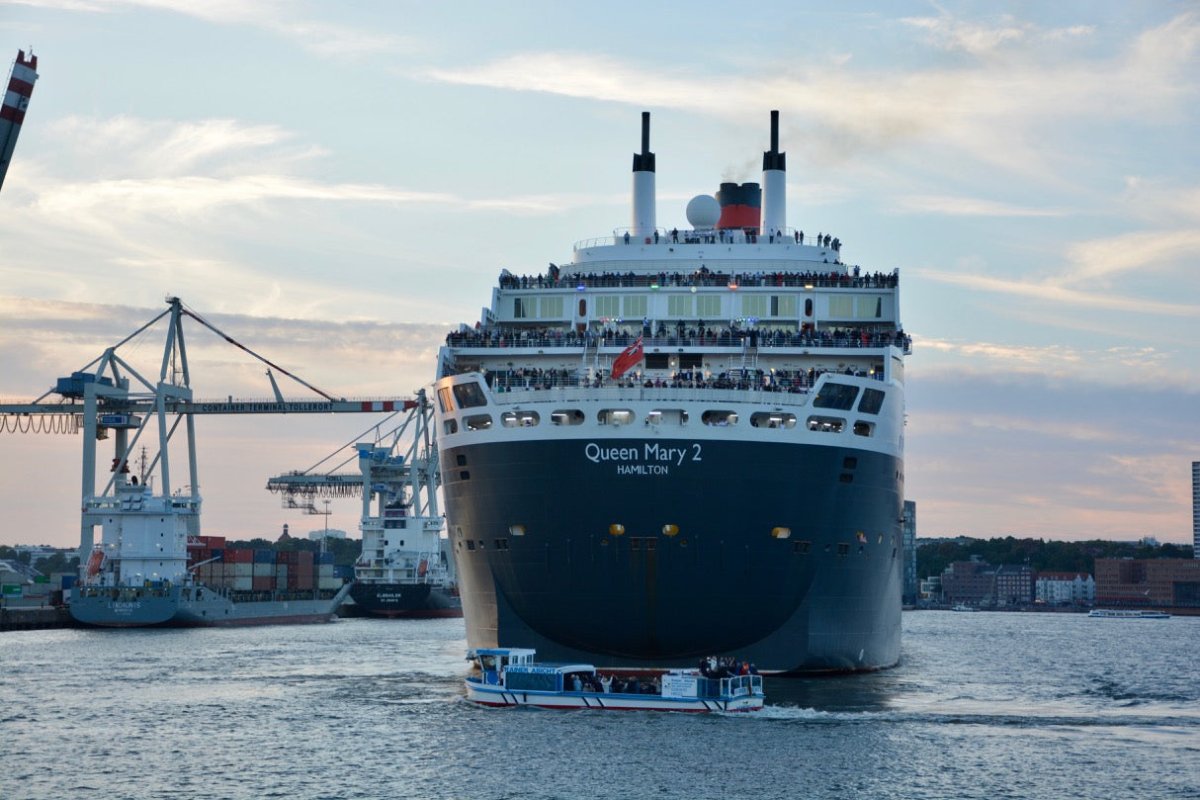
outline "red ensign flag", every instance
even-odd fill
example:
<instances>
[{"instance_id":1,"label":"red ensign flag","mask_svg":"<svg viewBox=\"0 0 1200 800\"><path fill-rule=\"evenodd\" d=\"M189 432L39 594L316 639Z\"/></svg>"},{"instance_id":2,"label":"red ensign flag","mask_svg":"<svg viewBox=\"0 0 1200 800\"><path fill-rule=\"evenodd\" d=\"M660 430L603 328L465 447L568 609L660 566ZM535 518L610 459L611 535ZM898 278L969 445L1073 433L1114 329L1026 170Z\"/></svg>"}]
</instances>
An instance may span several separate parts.
<instances>
[{"instance_id":1,"label":"red ensign flag","mask_svg":"<svg viewBox=\"0 0 1200 800\"><path fill-rule=\"evenodd\" d=\"M637 340L614 359L611 376L613 379L617 379L633 366L641 361L643 357L643 348L642 337L639 336Z\"/></svg>"}]
</instances>

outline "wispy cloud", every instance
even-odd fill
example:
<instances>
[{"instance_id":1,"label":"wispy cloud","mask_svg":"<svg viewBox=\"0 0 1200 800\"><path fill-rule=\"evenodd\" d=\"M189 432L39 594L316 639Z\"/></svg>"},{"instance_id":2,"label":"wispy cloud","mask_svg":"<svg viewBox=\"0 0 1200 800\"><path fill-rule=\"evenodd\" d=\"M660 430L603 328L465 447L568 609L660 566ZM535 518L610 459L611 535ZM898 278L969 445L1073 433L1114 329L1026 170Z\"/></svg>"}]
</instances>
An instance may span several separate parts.
<instances>
[{"instance_id":1,"label":"wispy cloud","mask_svg":"<svg viewBox=\"0 0 1200 800\"><path fill-rule=\"evenodd\" d=\"M990 25L959 19L947 13L936 17L914 17L900 19L902 23L923 31L934 45L950 51L961 51L977 56L987 56L1014 44L1037 45L1047 42L1058 42L1090 36L1095 30L1090 26L1076 26L1043 30L1028 22L1019 20L1010 15L1002 15L996 23Z\"/></svg>"},{"instance_id":2,"label":"wispy cloud","mask_svg":"<svg viewBox=\"0 0 1200 800\"><path fill-rule=\"evenodd\" d=\"M951 216L1026 217L1054 217L1067 215L1067 211L1060 209L1017 206L979 198L938 195L911 195L897 197L894 201L897 210L903 213L939 214Z\"/></svg>"},{"instance_id":3,"label":"wispy cloud","mask_svg":"<svg viewBox=\"0 0 1200 800\"><path fill-rule=\"evenodd\" d=\"M813 158L836 158L877 152L902 142L921 141L935 147L951 147L980 161L1042 182L1055 180L1055 153L1047 150L1047 141L1064 118L1145 119L1174 113L1196 87L1195 57L1200 30L1197 14L1185 13L1163 26L1143 33L1124 52L1094 54L1045 45L1045 40L1087 39L1091 31L1086 26L1044 31L1012 19L991 27L948 19L906 20L903 24L937 36L946 46L981 54L1019 47L1012 58L897 72L849 69L816 60L795 64L785 73L717 75L694 69L668 71L606 55L575 52L518 53L471 65L428 69L423 75L434 81L687 110L741 122L744 107L779 107L804 133L802 139Z\"/></svg>"},{"instance_id":4,"label":"wispy cloud","mask_svg":"<svg viewBox=\"0 0 1200 800\"><path fill-rule=\"evenodd\" d=\"M1183 317L1194 317L1197 312L1195 303L1180 303L1099 291L1083 291L1060 285L1057 280L1036 280L1014 279L986 275L918 268L915 272L924 278L944 283L968 287L978 291L1021 296L1049 303L1084 308L1092 308L1146 314L1158 314Z\"/></svg>"},{"instance_id":5,"label":"wispy cloud","mask_svg":"<svg viewBox=\"0 0 1200 800\"><path fill-rule=\"evenodd\" d=\"M142 9L176 13L219 25L241 25L259 28L291 40L313 53L350 59L388 51L424 49L416 38L345 26L328 20L304 19L296 16L296 4L285 0L204 0L200 3L189 0L0 0L0 5L17 5L86 13L118 13Z\"/></svg>"}]
</instances>

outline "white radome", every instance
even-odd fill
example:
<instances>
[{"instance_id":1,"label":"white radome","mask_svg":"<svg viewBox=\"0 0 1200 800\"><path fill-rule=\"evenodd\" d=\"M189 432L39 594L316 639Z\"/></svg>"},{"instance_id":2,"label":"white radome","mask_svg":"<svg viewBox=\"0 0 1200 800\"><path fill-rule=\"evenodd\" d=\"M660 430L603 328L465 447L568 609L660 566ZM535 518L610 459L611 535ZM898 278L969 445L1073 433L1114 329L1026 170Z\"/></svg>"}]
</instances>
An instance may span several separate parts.
<instances>
[{"instance_id":1,"label":"white radome","mask_svg":"<svg viewBox=\"0 0 1200 800\"><path fill-rule=\"evenodd\" d=\"M701 229L705 228L712 229L720 219L721 207L714 196L701 194L694 197L688 202L686 209L686 216L688 221L694 228Z\"/></svg>"}]
</instances>

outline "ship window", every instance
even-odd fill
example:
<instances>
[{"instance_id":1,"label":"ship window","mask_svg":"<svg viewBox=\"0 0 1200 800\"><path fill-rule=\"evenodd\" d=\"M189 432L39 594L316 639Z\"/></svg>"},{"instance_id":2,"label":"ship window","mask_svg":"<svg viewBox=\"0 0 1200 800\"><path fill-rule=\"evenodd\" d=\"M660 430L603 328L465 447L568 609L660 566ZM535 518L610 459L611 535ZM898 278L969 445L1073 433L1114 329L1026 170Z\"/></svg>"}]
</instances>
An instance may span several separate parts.
<instances>
[{"instance_id":1,"label":"ship window","mask_svg":"<svg viewBox=\"0 0 1200 800\"><path fill-rule=\"evenodd\" d=\"M470 473L466 470L462 470L459 474L460 480L470 480Z\"/></svg>"},{"instance_id":2,"label":"ship window","mask_svg":"<svg viewBox=\"0 0 1200 800\"><path fill-rule=\"evenodd\" d=\"M696 298L696 313L698 318L721 317L721 297L718 295L698 295Z\"/></svg>"},{"instance_id":3,"label":"ship window","mask_svg":"<svg viewBox=\"0 0 1200 800\"><path fill-rule=\"evenodd\" d=\"M812 317L813 313L813 298L805 298L805 307L804 315L807 317Z\"/></svg>"},{"instance_id":4,"label":"ship window","mask_svg":"<svg viewBox=\"0 0 1200 800\"><path fill-rule=\"evenodd\" d=\"M633 551L639 551L641 548L641 539L636 537L629 540L630 544L630 549Z\"/></svg>"},{"instance_id":5,"label":"ship window","mask_svg":"<svg viewBox=\"0 0 1200 800\"><path fill-rule=\"evenodd\" d=\"M514 319L522 319L531 317L533 310L533 298L525 297L514 297L514 309L513 313Z\"/></svg>"},{"instance_id":6,"label":"ship window","mask_svg":"<svg viewBox=\"0 0 1200 800\"><path fill-rule=\"evenodd\" d=\"M536 411L528 410L519 410L517 411L510 411L502 413L502 425L505 427L530 427L538 425L540 420L539 416Z\"/></svg>"},{"instance_id":7,"label":"ship window","mask_svg":"<svg viewBox=\"0 0 1200 800\"><path fill-rule=\"evenodd\" d=\"M852 483L854 479L854 475L851 473L841 473L839 476L839 481L843 483Z\"/></svg>"},{"instance_id":8,"label":"ship window","mask_svg":"<svg viewBox=\"0 0 1200 800\"><path fill-rule=\"evenodd\" d=\"M885 394L885 392L877 389L867 388L863 390L863 395L858 407L858 411L862 413L879 414Z\"/></svg>"},{"instance_id":9,"label":"ship window","mask_svg":"<svg viewBox=\"0 0 1200 800\"><path fill-rule=\"evenodd\" d=\"M807 426L810 431L814 431L840 433L843 429L845 425L845 420L840 418L817 416L810 416L807 421Z\"/></svg>"},{"instance_id":10,"label":"ship window","mask_svg":"<svg viewBox=\"0 0 1200 800\"><path fill-rule=\"evenodd\" d=\"M583 412L577 409L560 409L552 412L550 416L552 425L579 425L583 423L585 419Z\"/></svg>"},{"instance_id":11,"label":"ship window","mask_svg":"<svg viewBox=\"0 0 1200 800\"><path fill-rule=\"evenodd\" d=\"M750 423L753 427L776 428L794 428L796 424L796 418L794 414L775 411L765 412L756 412L751 415Z\"/></svg>"},{"instance_id":12,"label":"ship window","mask_svg":"<svg viewBox=\"0 0 1200 800\"><path fill-rule=\"evenodd\" d=\"M594 306L595 314L602 319L615 319L621 317L620 306L620 296L605 295L594 298Z\"/></svg>"},{"instance_id":13,"label":"ship window","mask_svg":"<svg viewBox=\"0 0 1200 800\"><path fill-rule=\"evenodd\" d=\"M848 543L838 543L837 549L838 555L844 555L848 554L850 548Z\"/></svg>"},{"instance_id":14,"label":"ship window","mask_svg":"<svg viewBox=\"0 0 1200 800\"><path fill-rule=\"evenodd\" d=\"M854 422L853 431L854 434L860 436L869 437L873 435L874 424L866 421L859 420Z\"/></svg>"},{"instance_id":15,"label":"ship window","mask_svg":"<svg viewBox=\"0 0 1200 800\"><path fill-rule=\"evenodd\" d=\"M854 297L847 295L835 295L828 298L829 317L847 319L852 317Z\"/></svg>"},{"instance_id":16,"label":"ship window","mask_svg":"<svg viewBox=\"0 0 1200 800\"><path fill-rule=\"evenodd\" d=\"M693 296L690 294L673 294L668 296L668 316L679 318L690 318L694 317L694 311Z\"/></svg>"},{"instance_id":17,"label":"ship window","mask_svg":"<svg viewBox=\"0 0 1200 800\"><path fill-rule=\"evenodd\" d=\"M702 367L703 354L697 353L684 353L679 355L679 368L684 370L689 369L694 369Z\"/></svg>"},{"instance_id":18,"label":"ship window","mask_svg":"<svg viewBox=\"0 0 1200 800\"><path fill-rule=\"evenodd\" d=\"M456 433L458 429L457 422L455 419L448 419L444 421L444 430L446 434L452 434Z\"/></svg>"},{"instance_id":19,"label":"ship window","mask_svg":"<svg viewBox=\"0 0 1200 800\"><path fill-rule=\"evenodd\" d=\"M688 412L683 409L658 409L650 411L647 416L646 423L651 425L670 424L683 425L687 423L688 419Z\"/></svg>"},{"instance_id":20,"label":"ship window","mask_svg":"<svg viewBox=\"0 0 1200 800\"><path fill-rule=\"evenodd\" d=\"M877 318L881 318L882 314L882 296L860 296L856 298L856 317L860 319Z\"/></svg>"},{"instance_id":21,"label":"ship window","mask_svg":"<svg viewBox=\"0 0 1200 800\"><path fill-rule=\"evenodd\" d=\"M453 388L454 395L460 408L470 408L483 406L487 404L487 400L480 385L476 382L473 381L456 385Z\"/></svg>"},{"instance_id":22,"label":"ship window","mask_svg":"<svg viewBox=\"0 0 1200 800\"><path fill-rule=\"evenodd\" d=\"M770 298L770 316L775 317L779 317L792 318L797 316L797 299L795 295L772 295Z\"/></svg>"},{"instance_id":23,"label":"ship window","mask_svg":"<svg viewBox=\"0 0 1200 800\"><path fill-rule=\"evenodd\" d=\"M741 296L741 304L742 316L747 317L761 318L766 316L768 297L765 295L748 294Z\"/></svg>"},{"instance_id":24,"label":"ship window","mask_svg":"<svg viewBox=\"0 0 1200 800\"><path fill-rule=\"evenodd\" d=\"M475 542L472 540L466 540L467 549L472 551L475 550Z\"/></svg>"},{"instance_id":25,"label":"ship window","mask_svg":"<svg viewBox=\"0 0 1200 800\"><path fill-rule=\"evenodd\" d=\"M539 303L539 317L542 319L561 319L563 316L563 307L564 305L562 296L550 296L540 298Z\"/></svg>"},{"instance_id":26,"label":"ship window","mask_svg":"<svg viewBox=\"0 0 1200 800\"><path fill-rule=\"evenodd\" d=\"M467 458L464 454L456 454L456 466L467 466Z\"/></svg>"},{"instance_id":27,"label":"ship window","mask_svg":"<svg viewBox=\"0 0 1200 800\"><path fill-rule=\"evenodd\" d=\"M443 387L438 390L438 398L442 413L448 413L454 410L450 387Z\"/></svg>"},{"instance_id":28,"label":"ship window","mask_svg":"<svg viewBox=\"0 0 1200 800\"><path fill-rule=\"evenodd\" d=\"M850 410L858 393L858 387L831 382L824 384L813 401L813 407L843 410Z\"/></svg>"},{"instance_id":29,"label":"ship window","mask_svg":"<svg viewBox=\"0 0 1200 800\"><path fill-rule=\"evenodd\" d=\"M587 302L586 298L580 298L577 308L577 316L582 318L587 316Z\"/></svg>"},{"instance_id":30,"label":"ship window","mask_svg":"<svg viewBox=\"0 0 1200 800\"><path fill-rule=\"evenodd\" d=\"M504 538L498 538L494 540L494 545L497 550L509 550L508 540Z\"/></svg>"},{"instance_id":31,"label":"ship window","mask_svg":"<svg viewBox=\"0 0 1200 800\"><path fill-rule=\"evenodd\" d=\"M646 295L630 295L623 298L623 312L622 316L628 319L643 319L647 316L648 310L648 301Z\"/></svg>"},{"instance_id":32,"label":"ship window","mask_svg":"<svg viewBox=\"0 0 1200 800\"><path fill-rule=\"evenodd\" d=\"M727 426L736 424L738 419L737 412L730 410L709 410L702 413L701 420L703 424L713 426Z\"/></svg>"},{"instance_id":33,"label":"ship window","mask_svg":"<svg viewBox=\"0 0 1200 800\"><path fill-rule=\"evenodd\" d=\"M464 420L465 429L469 431L489 429L492 425L492 419L490 415L486 414L468 416Z\"/></svg>"},{"instance_id":34,"label":"ship window","mask_svg":"<svg viewBox=\"0 0 1200 800\"><path fill-rule=\"evenodd\" d=\"M811 546L811 542L807 541L797 541L793 543L793 552L803 554L807 554L810 550Z\"/></svg>"},{"instance_id":35,"label":"ship window","mask_svg":"<svg viewBox=\"0 0 1200 800\"><path fill-rule=\"evenodd\" d=\"M669 369L669 356L666 354L645 354L645 368L661 370Z\"/></svg>"},{"instance_id":36,"label":"ship window","mask_svg":"<svg viewBox=\"0 0 1200 800\"><path fill-rule=\"evenodd\" d=\"M598 414L598 420L601 425L605 424L617 426L631 424L635 419L634 411L627 409L602 409Z\"/></svg>"}]
</instances>

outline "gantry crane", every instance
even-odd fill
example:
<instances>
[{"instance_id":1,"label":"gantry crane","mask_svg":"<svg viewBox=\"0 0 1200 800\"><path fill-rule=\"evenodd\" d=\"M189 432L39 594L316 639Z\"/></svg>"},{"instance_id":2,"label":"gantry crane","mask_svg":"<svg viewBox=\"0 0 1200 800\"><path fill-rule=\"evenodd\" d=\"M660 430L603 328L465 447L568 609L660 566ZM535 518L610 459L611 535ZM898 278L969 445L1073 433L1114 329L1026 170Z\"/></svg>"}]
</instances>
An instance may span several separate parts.
<instances>
[{"instance_id":1,"label":"gantry crane","mask_svg":"<svg viewBox=\"0 0 1200 800\"><path fill-rule=\"evenodd\" d=\"M167 309L70 376L58 379L56 386L29 403L0 404L0 432L49 431L83 432L80 563L87 566L95 549L102 551L101 561L121 555L131 573L153 560L156 564L169 563L154 572L170 579L186 570L186 542L178 547L148 540L139 544L132 532L137 526L119 524L122 517L144 516L153 507L156 514L169 514L189 536L198 535L201 498L195 443L195 416L205 414L337 413L396 412L419 407L413 398L357 399L335 397L315 387L234 340L174 297L169 297ZM204 400L193 397L183 324L186 317L266 365L274 397L270 400L226 399ZM165 318L167 331L156 378L134 367L123 348ZM97 490L97 442L111 437L114 442L110 473L102 488ZM142 475L130 475L131 454L139 444L150 444L156 433L157 447ZM182 423L186 438L181 447L186 463L186 481L179 481L170 448ZM274 374L286 376L315 396L308 399L285 400ZM103 525L104 543L94 548L94 526ZM147 485L157 473L157 492L151 498Z\"/></svg>"}]
</instances>

